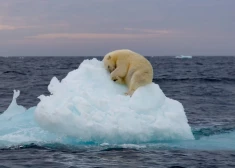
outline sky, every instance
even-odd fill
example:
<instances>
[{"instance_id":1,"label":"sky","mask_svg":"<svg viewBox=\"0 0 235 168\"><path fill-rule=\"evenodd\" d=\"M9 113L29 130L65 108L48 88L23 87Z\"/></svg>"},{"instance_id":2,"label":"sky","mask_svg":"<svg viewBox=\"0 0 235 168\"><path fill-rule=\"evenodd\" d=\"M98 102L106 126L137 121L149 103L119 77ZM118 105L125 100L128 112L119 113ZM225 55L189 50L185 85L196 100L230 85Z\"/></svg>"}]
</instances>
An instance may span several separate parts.
<instances>
[{"instance_id":1,"label":"sky","mask_svg":"<svg viewBox=\"0 0 235 168\"><path fill-rule=\"evenodd\" d=\"M102 56L111 51L118 49L130 49L146 56L185 55L203 55L207 56L216 55L235 55L235 0L0 0L0 56Z\"/></svg>"}]
</instances>

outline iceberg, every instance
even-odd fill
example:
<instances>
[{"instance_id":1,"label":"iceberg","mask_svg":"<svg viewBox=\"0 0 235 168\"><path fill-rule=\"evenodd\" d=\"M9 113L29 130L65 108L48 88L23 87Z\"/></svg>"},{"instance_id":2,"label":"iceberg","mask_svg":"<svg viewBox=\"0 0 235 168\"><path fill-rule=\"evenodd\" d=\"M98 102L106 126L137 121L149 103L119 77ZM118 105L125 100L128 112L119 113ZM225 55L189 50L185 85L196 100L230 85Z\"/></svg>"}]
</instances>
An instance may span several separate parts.
<instances>
[{"instance_id":1,"label":"iceberg","mask_svg":"<svg viewBox=\"0 0 235 168\"><path fill-rule=\"evenodd\" d=\"M46 142L75 143L85 142L117 144L118 143L144 143L160 141L183 140L193 140L194 138L183 107L181 103L165 96L158 84L152 83L148 85L138 88L131 97L124 95L127 89L125 85L118 84L110 80L110 75L105 69L102 62L94 58L90 60L84 60L78 68L68 73L66 77L60 81L55 77L52 78L48 87L50 93L49 97L44 95L39 96L40 101L38 105L27 110L24 107L17 105L16 100L20 93L15 91L12 102L8 109L0 116L0 143L6 142Z\"/></svg>"},{"instance_id":2,"label":"iceberg","mask_svg":"<svg viewBox=\"0 0 235 168\"><path fill-rule=\"evenodd\" d=\"M177 58L187 58L191 59L193 57L190 55L181 55L179 56L174 57Z\"/></svg>"}]
</instances>

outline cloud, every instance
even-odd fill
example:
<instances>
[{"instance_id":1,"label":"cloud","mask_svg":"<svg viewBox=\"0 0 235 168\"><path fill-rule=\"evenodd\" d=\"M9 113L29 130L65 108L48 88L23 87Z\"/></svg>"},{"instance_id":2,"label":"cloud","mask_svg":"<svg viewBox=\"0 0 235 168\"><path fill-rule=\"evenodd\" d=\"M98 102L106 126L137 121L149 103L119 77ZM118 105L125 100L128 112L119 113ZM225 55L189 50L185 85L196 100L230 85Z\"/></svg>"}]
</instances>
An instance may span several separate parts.
<instances>
[{"instance_id":1,"label":"cloud","mask_svg":"<svg viewBox=\"0 0 235 168\"><path fill-rule=\"evenodd\" d=\"M170 32L166 31L145 31L149 33L145 33L133 34L129 33L125 34L125 33L88 33L57 33L45 34L41 34L34 36L27 37L25 38L32 39L52 39L50 40L57 39L126 39L141 38L139 39L146 38L154 38L164 34L168 34Z\"/></svg>"},{"instance_id":2,"label":"cloud","mask_svg":"<svg viewBox=\"0 0 235 168\"><path fill-rule=\"evenodd\" d=\"M10 30L23 29L34 28L37 26L20 26L6 25L1 25L0 23L0 31L5 30Z\"/></svg>"},{"instance_id":3,"label":"cloud","mask_svg":"<svg viewBox=\"0 0 235 168\"><path fill-rule=\"evenodd\" d=\"M0 25L0 31L3 30L14 30L16 28L14 26L6 25Z\"/></svg>"},{"instance_id":4,"label":"cloud","mask_svg":"<svg viewBox=\"0 0 235 168\"><path fill-rule=\"evenodd\" d=\"M153 38L167 35L173 33L173 31L168 30L164 30L146 29L128 28L124 28L125 32L121 33L53 33L41 34L33 36L26 37L26 39L48 39L52 40L55 39L134 39Z\"/></svg>"},{"instance_id":5,"label":"cloud","mask_svg":"<svg viewBox=\"0 0 235 168\"><path fill-rule=\"evenodd\" d=\"M145 29L131 28L124 28L124 30L138 33L143 32L141 33L153 34L157 34L162 35L171 33L174 31L166 30L150 29Z\"/></svg>"}]
</instances>

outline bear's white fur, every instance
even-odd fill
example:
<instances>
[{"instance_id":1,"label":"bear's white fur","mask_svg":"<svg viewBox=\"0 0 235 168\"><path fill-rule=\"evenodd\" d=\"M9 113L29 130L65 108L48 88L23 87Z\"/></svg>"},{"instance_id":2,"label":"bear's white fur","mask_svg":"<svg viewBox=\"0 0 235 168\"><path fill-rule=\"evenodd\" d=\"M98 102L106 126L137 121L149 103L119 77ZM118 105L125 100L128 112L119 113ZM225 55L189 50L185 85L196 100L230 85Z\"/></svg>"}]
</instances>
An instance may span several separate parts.
<instances>
[{"instance_id":1,"label":"bear's white fur","mask_svg":"<svg viewBox=\"0 0 235 168\"><path fill-rule=\"evenodd\" d=\"M126 84L128 87L128 91L126 94L131 96L134 92L135 90L141 86L148 85L146 84L152 83L153 77L153 69L151 63L143 56L137 53L130 50L124 49L120 50L116 50L109 53L104 56L103 60L105 68L111 73L111 79L116 82L122 84Z\"/></svg>"}]
</instances>

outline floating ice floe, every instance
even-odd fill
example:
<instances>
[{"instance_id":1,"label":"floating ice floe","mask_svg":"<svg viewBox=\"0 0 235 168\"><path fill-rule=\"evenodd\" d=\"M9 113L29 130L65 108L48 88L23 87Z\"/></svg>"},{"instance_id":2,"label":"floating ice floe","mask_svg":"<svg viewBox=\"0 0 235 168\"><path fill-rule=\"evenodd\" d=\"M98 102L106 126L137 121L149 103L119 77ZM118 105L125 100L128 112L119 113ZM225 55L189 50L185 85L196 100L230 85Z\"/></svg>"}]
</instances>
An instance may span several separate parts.
<instances>
[{"instance_id":1,"label":"floating ice floe","mask_svg":"<svg viewBox=\"0 0 235 168\"><path fill-rule=\"evenodd\" d=\"M187 58L191 59L193 57L190 55L181 55L179 56L175 56L175 58Z\"/></svg>"},{"instance_id":2,"label":"floating ice floe","mask_svg":"<svg viewBox=\"0 0 235 168\"><path fill-rule=\"evenodd\" d=\"M16 100L20 93L15 91L12 103L6 111L0 117L0 143L6 141L14 142L20 139L21 142L32 141L42 142L49 141L58 141L62 143L78 142L111 143L140 143L160 141L179 140L192 140L194 138L185 113L182 104L175 100L166 97L158 85L154 83L148 85L140 88L130 97L124 95L128 87L113 82L110 78L110 74L105 70L102 62L95 59L83 61L78 68L68 73L66 77L60 81L55 77L53 77L48 87L48 91L52 94L48 96L43 95L39 96L40 101L37 106L26 110L24 107L17 105Z\"/></svg>"}]
</instances>

